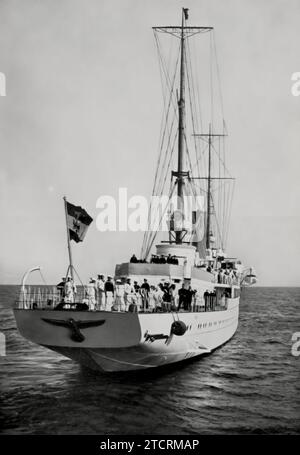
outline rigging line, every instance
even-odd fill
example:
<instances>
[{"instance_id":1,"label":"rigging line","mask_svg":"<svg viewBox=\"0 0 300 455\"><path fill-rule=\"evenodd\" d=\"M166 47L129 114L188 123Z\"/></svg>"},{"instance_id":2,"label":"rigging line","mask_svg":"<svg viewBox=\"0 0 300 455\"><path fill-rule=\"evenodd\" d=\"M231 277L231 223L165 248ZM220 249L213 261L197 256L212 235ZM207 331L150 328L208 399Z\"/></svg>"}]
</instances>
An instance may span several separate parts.
<instances>
[{"instance_id":1,"label":"rigging line","mask_svg":"<svg viewBox=\"0 0 300 455\"><path fill-rule=\"evenodd\" d=\"M147 245L151 236L150 221L152 221L152 217L149 221L148 226L148 230L149 234L147 237ZM161 198L166 184L166 180L165 179L165 184L162 186L160 194L156 195L159 197L157 198ZM171 163L174 150L174 146L173 148L173 151L171 156L170 157L167 171L166 172L166 177ZM153 205L151 203L151 208L149 212L149 216L153 217L152 216L152 209ZM174 140L174 144L176 141L176 137ZM154 215L156 216L155 213Z\"/></svg>"},{"instance_id":2,"label":"rigging line","mask_svg":"<svg viewBox=\"0 0 300 455\"><path fill-rule=\"evenodd\" d=\"M222 159L220 152L220 144L222 139L223 141L223 137L217 137L218 145L218 150L215 146L214 143L211 144L214 151L218 158L219 166L220 167L221 162L223 166L228 174L231 176L226 168L225 164Z\"/></svg>"},{"instance_id":3,"label":"rigging line","mask_svg":"<svg viewBox=\"0 0 300 455\"><path fill-rule=\"evenodd\" d=\"M155 186L157 182L157 175L159 168L160 161L162 157L162 153L164 146L164 142L167 129L169 133L170 133L168 121L170 110L171 104L174 104L173 98L174 94L174 90L176 75L178 65L179 57L179 51L178 53L175 67L172 84L169 88L170 94L169 101L167 109L165 113L165 118L163 122L161 123L165 125L163 132L160 143L161 143L160 147L160 151L157 170L154 183L153 191L154 193ZM162 53L159 53L159 56L162 63L161 63L163 67L164 75L168 83L168 74L166 74L166 70L164 69L162 57ZM172 124L170 129L172 130ZM174 119L173 122L174 124ZM168 143L167 146L168 148Z\"/></svg>"},{"instance_id":4,"label":"rigging line","mask_svg":"<svg viewBox=\"0 0 300 455\"><path fill-rule=\"evenodd\" d=\"M158 176L160 168L161 161L163 152L165 136L167 129L169 132L169 125L168 121L169 117L169 112L170 102L169 103L168 109L166 113L165 125L162 139L161 140L160 152L159 156L157 169L152 193L154 194L157 183ZM168 141L167 147L166 154L168 151L169 143ZM171 126L171 131L172 129L173 123ZM171 94L170 100L171 100L172 95ZM170 136L171 132L169 135L169 139L170 137ZM174 87L174 82L173 85ZM174 124L174 119L173 122Z\"/></svg>"},{"instance_id":5,"label":"rigging line","mask_svg":"<svg viewBox=\"0 0 300 455\"><path fill-rule=\"evenodd\" d=\"M167 181L166 178L167 175L169 171L170 166L172 159L174 153L176 140L177 138L178 132L177 132L174 138L173 146L172 148L172 152L170 156L168 165L167 169L165 173L165 180L163 186L162 186L160 194L158 194L158 196L160 199L162 195ZM153 208L152 201L151 200L148 216L148 230L147 243L145 244L146 246L148 242L151 237L150 225L152 214L152 206Z\"/></svg>"},{"instance_id":6,"label":"rigging line","mask_svg":"<svg viewBox=\"0 0 300 455\"><path fill-rule=\"evenodd\" d=\"M188 88L189 94L190 108L192 119L193 131L195 135L195 129L197 129L198 129L198 123L195 128L195 124L197 123L197 113L196 104L197 103L193 104L192 100L196 98L195 93L193 77L193 71L191 54L189 42L187 44L187 51L186 55L187 57L186 62L187 76Z\"/></svg>"},{"instance_id":7,"label":"rigging line","mask_svg":"<svg viewBox=\"0 0 300 455\"><path fill-rule=\"evenodd\" d=\"M215 193L218 191L224 189L222 188L226 188L227 185L229 185L231 184L227 182L229 181L223 181L225 182L221 182L217 187L216 186L212 192Z\"/></svg>"},{"instance_id":8,"label":"rigging line","mask_svg":"<svg viewBox=\"0 0 300 455\"><path fill-rule=\"evenodd\" d=\"M168 136L168 143L167 141L165 156L164 161L162 165L162 168L164 168L167 157L170 152L169 146L170 147L171 134L173 130L174 123L177 117L177 115L175 115L174 117L173 115L173 120L171 125L170 128L170 133ZM172 90L172 94L175 82L175 78L177 70L177 65L176 66L174 73L174 76ZM163 140L161 146L163 148L165 136L166 128L165 129ZM165 120L166 122L166 127L167 127L168 123L168 119L169 113ZM161 182L161 176L158 182L158 187L160 186ZM154 193L157 189L156 185L153 189L153 191ZM178 64L178 58L177 60L177 64ZM160 158L161 160L161 155Z\"/></svg>"},{"instance_id":9,"label":"rigging line","mask_svg":"<svg viewBox=\"0 0 300 455\"><path fill-rule=\"evenodd\" d=\"M231 186L229 186L229 190L226 193L224 208L224 219L223 234L223 238L224 246L225 248L226 240L226 233L228 218L228 210L229 202L230 198Z\"/></svg>"},{"instance_id":10,"label":"rigging line","mask_svg":"<svg viewBox=\"0 0 300 455\"><path fill-rule=\"evenodd\" d=\"M219 195L219 207L218 209L219 213L219 217L221 228L221 235L223 239L223 231L224 227L223 222L223 217L224 207L222 206L223 194L226 190L226 185L225 185L220 188ZM224 166L221 166L221 148L222 144L220 140L218 143L218 147L219 167L219 178L221 178L221 179L226 176L225 175Z\"/></svg>"},{"instance_id":11,"label":"rigging line","mask_svg":"<svg viewBox=\"0 0 300 455\"><path fill-rule=\"evenodd\" d=\"M161 54L159 41L157 36L155 32L154 34L155 40L158 58L159 68L160 79L162 92L164 104L164 110L167 103L166 102L166 93L164 80L163 73L163 65L161 60L160 55ZM161 139L162 130L162 126L161 124L160 139Z\"/></svg>"},{"instance_id":12,"label":"rigging line","mask_svg":"<svg viewBox=\"0 0 300 455\"><path fill-rule=\"evenodd\" d=\"M197 107L196 109L199 115L200 127L200 131L203 131L202 114L201 110L200 97L199 83L200 77L199 78L198 67L196 63L195 65L195 74L196 82L195 99L197 102L195 103ZM195 57L197 53L196 50L196 44L195 46L196 39L195 39L190 40L192 41L188 40L188 44L190 55L192 55L191 52L189 44L191 41L193 48ZM192 63L192 58L191 61Z\"/></svg>"},{"instance_id":13,"label":"rigging line","mask_svg":"<svg viewBox=\"0 0 300 455\"><path fill-rule=\"evenodd\" d=\"M222 210L220 209L216 215L216 219L218 230L220 241L220 243L223 243L224 235L224 231L223 233L224 227L222 216ZM219 199L219 195L225 187L226 185L226 183L222 184L224 185L220 185L220 187L216 189L218 196L218 201Z\"/></svg>"},{"instance_id":14,"label":"rigging line","mask_svg":"<svg viewBox=\"0 0 300 455\"><path fill-rule=\"evenodd\" d=\"M164 79L162 78L161 82L165 81L165 86L168 90L169 94L173 85L172 81L168 67L171 67L167 63L164 58L164 54L161 48L160 42L157 36L155 34L156 38L157 49L159 60L159 62L162 69L162 71L164 75ZM180 52L180 45L178 45L177 56L174 73L176 77L177 70L177 68ZM175 102L173 98L172 100L174 108L176 112L177 107L176 103L176 99L175 97ZM169 59L171 59L171 56L169 56Z\"/></svg>"},{"instance_id":15,"label":"rigging line","mask_svg":"<svg viewBox=\"0 0 300 455\"><path fill-rule=\"evenodd\" d=\"M192 96L195 101L194 107L195 111L196 119L197 121L197 106L199 106L198 110L200 119L201 131L202 129L202 120L200 102L200 96L198 84L199 81L198 74L196 79L197 85L197 94L195 91L195 87L193 74L194 72L192 67L192 63L191 52L190 46L188 46L189 57L190 67L191 74L189 82L191 81ZM201 175L200 162L202 162L203 152L201 154L201 143L198 142L196 136L194 138L195 154L196 160L195 164L197 168L199 178ZM194 135L196 134L195 128L195 124L198 131L199 131L198 123L193 121L193 130ZM197 71L197 64L196 66L196 73Z\"/></svg>"},{"instance_id":16,"label":"rigging line","mask_svg":"<svg viewBox=\"0 0 300 455\"><path fill-rule=\"evenodd\" d=\"M211 104L211 117L212 133L214 130L213 125L214 127L214 122L213 101L214 101L213 96L213 76L212 57L212 35L210 34L210 56L210 92L211 100L210 98Z\"/></svg>"},{"instance_id":17,"label":"rigging line","mask_svg":"<svg viewBox=\"0 0 300 455\"><path fill-rule=\"evenodd\" d=\"M224 192L223 201L223 205L224 209L223 210L224 222L223 226L224 224L224 237L225 235L225 218L226 214L225 209L225 202L226 198L225 191ZM223 160L225 164L225 156L226 158L225 150L226 144L224 140L222 144L223 146ZM231 188L232 187L228 188L231 189Z\"/></svg>"},{"instance_id":18,"label":"rigging line","mask_svg":"<svg viewBox=\"0 0 300 455\"><path fill-rule=\"evenodd\" d=\"M73 267L73 271L74 270L77 277L81 284L84 288L85 290L86 288L86 287L81 280L79 274L78 274L76 269Z\"/></svg>"},{"instance_id":19,"label":"rigging line","mask_svg":"<svg viewBox=\"0 0 300 455\"><path fill-rule=\"evenodd\" d=\"M226 166L222 159L218 154L217 149L216 151L215 147L213 142L211 145L212 150L216 153L222 163L227 174L228 175L232 178L232 176Z\"/></svg>"},{"instance_id":20,"label":"rigging line","mask_svg":"<svg viewBox=\"0 0 300 455\"><path fill-rule=\"evenodd\" d=\"M191 180L191 184L192 184L195 191L195 195L197 191L197 189L200 190L201 193L206 194L207 194L207 191L202 187L198 184L197 184L195 180L189 179Z\"/></svg>"},{"instance_id":21,"label":"rigging line","mask_svg":"<svg viewBox=\"0 0 300 455\"><path fill-rule=\"evenodd\" d=\"M191 180L189 181L195 201L195 208L197 213L197 209L198 209L196 201L197 201L197 194L196 190L194 186L194 182ZM192 230L191 237L189 241L190 244L194 243L193 242L193 236L196 235L197 231L196 232L197 227L195 226Z\"/></svg>"},{"instance_id":22,"label":"rigging line","mask_svg":"<svg viewBox=\"0 0 300 455\"><path fill-rule=\"evenodd\" d=\"M222 91L221 82L220 71L217 53L216 44L215 30L212 30L212 38L214 51L216 66L217 77L219 88L219 93L221 106L222 116L224 120L224 108Z\"/></svg>"},{"instance_id":23,"label":"rigging line","mask_svg":"<svg viewBox=\"0 0 300 455\"><path fill-rule=\"evenodd\" d=\"M164 180L160 186L161 187L156 189L161 191L156 191L156 193L152 195L155 196L161 196L164 190L166 182L166 176L169 170L172 159L174 153L175 145L177 137L177 131L173 140L173 144L171 149L171 153L169 157L169 160L167 168L164 173L160 175L164 177ZM150 204L150 208L152 211L152 200ZM162 171L163 173L163 168Z\"/></svg>"},{"instance_id":24,"label":"rigging line","mask_svg":"<svg viewBox=\"0 0 300 455\"><path fill-rule=\"evenodd\" d=\"M229 215L230 195L234 193L230 192L232 191L232 187L230 185L229 192L228 190L226 197L225 210L225 214L224 231L224 247L226 244L226 233L228 228L229 216Z\"/></svg>"},{"instance_id":25,"label":"rigging line","mask_svg":"<svg viewBox=\"0 0 300 455\"><path fill-rule=\"evenodd\" d=\"M215 209L214 198L213 200L213 195L211 195L212 203L214 210L214 216L215 224L217 228L217 232L219 236L219 239L221 239L221 233L219 223L219 221L216 215Z\"/></svg>"},{"instance_id":26,"label":"rigging line","mask_svg":"<svg viewBox=\"0 0 300 455\"><path fill-rule=\"evenodd\" d=\"M199 160L199 161L203 159L204 162L205 160L204 168L207 168L207 161L205 159L206 152L209 146L209 142L207 138L202 137L198 136L205 144L206 142L206 146L204 146L202 151L200 155L197 160ZM211 146L213 146L213 142L212 141Z\"/></svg>"},{"instance_id":27,"label":"rigging line","mask_svg":"<svg viewBox=\"0 0 300 455\"><path fill-rule=\"evenodd\" d=\"M157 33L154 33L158 56L159 56L159 65L160 75L162 87L163 96L164 104L163 116L166 115L167 118L168 108L166 108L166 101L165 90L163 82L163 71L161 59L161 54L159 45L159 41L157 35ZM163 128L164 122L161 123L161 128L159 142L159 152L157 165L156 170L152 192L153 193L155 188L157 177L158 172L159 170L159 166L161 158L163 147L162 148L163 142Z\"/></svg>"},{"instance_id":28,"label":"rigging line","mask_svg":"<svg viewBox=\"0 0 300 455\"><path fill-rule=\"evenodd\" d=\"M227 144L225 140L223 141L222 142L222 158L225 166L226 168L226 155L225 151L226 147ZM226 195L225 197L225 192L224 190L223 201L223 218L224 234L225 237L225 214L226 216L225 207L225 203ZM224 118L223 120L223 133L227 133ZM229 190L231 188L230 186Z\"/></svg>"},{"instance_id":29,"label":"rigging line","mask_svg":"<svg viewBox=\"0 0 300 455\"><path fill-rule=\"evenodd\" d=\"M178 131L177 130L173 139L173 144L170 150L169 159L167 166L162 169L161 178L161 183L159 187L157 189L157 194L161 196L163 192L167 181L166 179L170 169L170 167L174 153L176 143L178 135ZM163 173L163 169L165 169L164 171Z\"/></svg>"},{"instance_id":30,"label":"rigging line","mask_svg":"<svg viewBox=\"0 0 300 455\"><path fill-rule=\"evenodd\" d=\"M188 49L190 68L190 77L193 100L195 100L194 107L194 113L196 120L196 127L198 131L203 129L202 128L202 118L200 102L200 93L198 87L197 89L199 82L199 77L197 71L197 67L196 63L193 67L193 63L191 47L188 42ZM198 118L200 121L200 128L199 130ZM196 52L195 50L195 54L196 56ZM196 79L196 84L195 82Z\"/></svg>"},{"instance_id":31,"label":"rigging line","mask_svg":"<svg viewBox=\"0 0 300 455\"><path fill-rule=\"evenodd\" d=\"M175 59L174 75L171 80L170 72L168 68L167 63L163 57L163 53L160 48L158 49L161 66L162 67L165 80L165 87L168 91L169 93L173 94L173 90L170 89L172 89L174 85L174 81L176 76L180 53L180 45L178 45L177 55L177 59ZM177 101L175 96L174 94L174 98L170 96L170 101L172 101L173 108L176 113L177 111Z\"/></svg>"},{"instance_id":32,"label":"rigging line","mask_svg":"<svg viewBox=\"0 0 300 455\"><path fill-rule=\"evenodd\" d=\"M221 214L221 200L222 192L223 188L221 188L218 197L218 214L222 215ZM218 163L218 173L220 179L222 175L221 172L221 161L219 158ZM220 145L221 141L219 139L218 144L218 155L220 158Z\"/></svg>"},{"instance_id":33,"label":"rigging line","mask_svg":"<svg viewBox=\"0 0 300 455\"><path fill-rule=\"evenodd\" d=\"M167 100L166 91L167 91L165 87L163 70L161 61L159 58L159 70L160 76L161 86L163 97L163 109L162 117L163 119L166 114L167 116ZM161 123L159 137L158 146L159 152L159 157L162 152L161 142L163 137L164 122L162 121ZM159 44L160 43L156 42L158 56L159 54ZM155 36L156 40L157 40L156 34Z\"/></svg>"},{"instance_id":34,"label":"rigging line","mask_svg":"<svg viewBox=\"0 0 300 455\"><path fill-rule=\"evenodd\" d=\"M164 183L164 179L161 184L161 179L166 176L167 171L164 172L164 168L162 168L160 174L160 180L159 187L157 186L152 194L152 196L154 196L161 195L164 189L165 184ZM174 146L173 146L169 155L169 163L170 163L171 162L174 150ZM150 209L149 214L151 213L153 204L152 205L152 200L151 198L150 205ZM146 236L145 241L149 240L146 238L148 237L146 233ZM150 224L150 220L148 218L148 225ZM176 136L174 139L174 144L176 140ZM168 168L169 170L170 165L171 164L168 164Z\"/></svg>"},{"instance_id":35,"label":"rigging line","mask_svg":"<svg viewBox=\"0 0 300 455\"><path fill-rule=\"evenodd\" d=\"M173 78L172 77L173 81L172 83L171 79L167 65L166 67L166 63L163 59L163 55L162 51L160 55L162 64L162 66L165 78L165 90L169 92L170 96L170 102L172 105L175 115L177 114L177 109L176 98L174 92L174 86L177 70L179 59L180 49L178 46L178 51L177 58L175 66ZM168 126L168 124L166 121L166 126ZM167 114L166 118L167 120L168 116ZM169 108L168 111L169 113Z\"/></svg>"},{"instance_id":36,"label":"rigging line","mask_svg":"<svg viewBox=\"0 0 300 455\"><path fill-rule=\"evenodd\" d=\"M157 232L154 232L154 234L153 238L146 251L145 259L147 259L151 250L152 247L157 234ZM163 212L161 217L159 221L158 227L159 227L168 206L168 204L166 204L166 205ZM169 200L170 200L173 194L175 188L175 184L173 184L173 188L172 186L169 196Z\"/></svg>"},{"instance_id":37,"label":"rigging line","mask_svg":"<svg viewBox=\"0 0 300 455\"><path fill-rule=\"evenodd\" d=\"M225 237L227 222L227 217L228 207L230 195L231 187L231 183L229 183L229 184L227 187L227 191L224 191L225 195L224 201L223 212L223 232L222 236L225 243Z\"/></svg>"},{"instance_id":38,"label":"rigging line","mask_svg":"<svg viewBox=\"0 0 300 455\"><path fill-rule=\"evenodd\" d=\"M171 103L174 107L173 95L176 76L180 52L180 48L178 48L178 51L173 78L173 83L172 81L169 100L167 110L165 106L165 129L161 128L161 138L160 143L161 143L159 155L152 192L152 194L155 194L156 190L158 175L159 175L160 165L161 161L165 135L168 128L168 121ZM157 47L157 50L159 58L161 79L163 85L163 80L162 73L163 71L166 82L166 87L168 84L168 82L171 83L170 77L167 70L164 65L163 57L162 56L163 54L160 49L160 43L157 34L154 34ZM145 233L143 241L142 248L143 249L146 241L147 233ZM173 124L175 119L173 117L173 121L171 128L172 130ZM169 142L166 147L169 148ZM164 95L164 101L166 98ZM164 123L162 121L162 126Z\"/></svg>"},{"instance_id":39,"label":"rigging line","mask_svg":"<svg viewBox=\"0 0 300 455\"><path fill-rule=\"evenodd\" d=\"M227 142L225 140L222 142L223 148L223 159L224 165L226 168L226 152ZM223 120L223 134L228 134L227 131L226 125L224 119Z\"/></svg>"},{"instance_id":40,"label":"rigging line","mask_svg":"<svg viewBox=\"0 0 300 455\"><path fill-rule=\"evenodd\" d=\"M162 220L168 207L169 203L167 203L163 212L160 219L157 217L158 222L157 229L153 231L151 236L149 239L146 250L145 251L145 258L147 258L153 245L155 239L160 226ZM173 190L169 197L170 198L171 198L174 190L175 184L173 187Z\"/></svg>"},{"instance_id":41,"label":"rigging line","mask_svg":"<svg viewBox=\"0 0 300 455\"><path fill-rule=\"evenodd\" d=\"M169 156L170 155L172 155L172 147L170 147L171 139L172 136L170 134L168 138L167 149L164 155L164 159L160 170L160 174L158 180L157 185L155 189L155 193L157 192L163 182L164 178L164 174L165 175L163 170L165 169L166 163ZM174 119L172 123L172 130L173 128L173 127L175 119ZM176 137L176 132L175 135Z\"/></svg>"},{"instance_id":42,"label":"rigging line","mask_svg":"<svg viewBox=\"0 0 300 455\"><path fill-rule=\"evenodd\" d=\"M230 204L228 212L229 212L228 217L228 224L226 234L226 245L227 243L228 236L229 230L229 225L231 216L232 208L233 198L235 187L235 181L233 184L233 188L232 190Z\"/></svg>"},{"instance_id":43,"label":"rigging line","mask_svg":"<svg viewBox=\"0 0 300 455\"><path fill-rule=\"evenodd\" d=\"M158 37L156 32L154 31L155 42L156 44L158 57L160 77L163 97L163 119L164 116L168 117L167 99L166 94L167 91L165 87L168 84L165 81L166 76L164 75L164 71L162 59L162 53L160 49L160 45ZM159 151L156 169L155 174L154 182L152 190L152 195L154 192L158 174L160 166L160 162L163 148L162 146L163 136L163 132L165 123L162 120L161 124L159 138ZM143 241L141 251L142 252L145 246L147 239L147 232L146 230L143 237ZM149 221L149 215L150 211L148 214L148 223Z\"/></svg>"},{"instance_id":44,"label":"rigging line","mask_svg":"<svg viewBox=\"0 0 300 455\"><path fill-rule=\"evenodd\" d=\"M151 231L149 228L150 235L145 250L145 257L147 257L154 241L157 234L157 231L159 228L161 221L161 220L164 215L165 211L168 206L169 202L168 202L167 201L165 208L165 209L160 220L156 212L154 215L154 219L151 227ZM156 229L155 231L155 226L158 219L159 221L157 227L157 230ZM160 207L160 203L157 207L157 213ZM168 198L168 201L169 201L170 195Z\"/></svg>"},{"instance_id":45,"label":"rigging line","mask_svg":"<svg viewBox=\"0 0 300 455\"><path fill-rule=\"evenodd\" d=\"M190 63L190 68L189 68L188 64L187 65L187 75L188 87L190 106L192 121L192 127L194 136L194 144L196 156L197 156L197 142L195 134L196 134L195 121L195 116L196 112L192 102L192 96L195 97L195 94L193 85L191 81L193 81L192 74L191 58L190 53L190 48L188 44L187 48L188 48L187 62ZM193 169L191 165L191 158L188 150L189 163L190 165L191 172L193 172ZM197 162L196 161L198 173L200 177L200 174L199 163Z\"/></svg>"},{"instance_id":46,"label":"rigging line","mask_svg":"<svg viewBox=\"0 0 300 455\"><path fill-rule=\"evenodd\" d=\"M187 145L187 140L186 135L184 132L184 137L186 145L186 153L189 169L190 167L190 174L192 178L194 174L193 173L193 169L191 161L191 158L188 146Z\"/></svg>"},{"instance_id":47,"label":"rigging line","mask_svg":"<svg viewBox=\"0 0 300 455\"><path fill-rule=\"evenodd\" d=\"M204 188L199 185L201 184L197 184L194 180L194 183L195 187L196 187L205 194L207 194L207 189Z\"/></svg>"},{"instance_id":48,"label":"rigging line","mask_svg":"<svg viewBox=\"0 0 300 455\"><path fill-rule=\"evenodd\" d=\"M198 108L199 112L200 126L201 130L199 131L203 131L203 116L201 104L202 97L200 89L200 81L199 68L200 67L196 66L196 78L197 76L196 82L197 80L196 85L197 92ZM199 56L199 64L200 62L200 55ZM196 52L195 50L195 54L196 56ZM196 46L197 45L193 46L196 47ZM200 52L198 53L200 54ZM194 41L195 43L195 40Z\"/></svg>"},{"instance_id":49,"label":"rigging line","mask_svg":"<svg viewBox=\"0 0 300 455\"><path fill-rule=\"evenodd\" d=\"M204 156L206 151L207 151L209 146L208 142L205 141L206 143L205 149L204 147L201 153L201 156L198 157L195 163L194 162L194 166L196 166L198 161L199 163L200 161L203 157Z\"/></svg>"}]
</instances>

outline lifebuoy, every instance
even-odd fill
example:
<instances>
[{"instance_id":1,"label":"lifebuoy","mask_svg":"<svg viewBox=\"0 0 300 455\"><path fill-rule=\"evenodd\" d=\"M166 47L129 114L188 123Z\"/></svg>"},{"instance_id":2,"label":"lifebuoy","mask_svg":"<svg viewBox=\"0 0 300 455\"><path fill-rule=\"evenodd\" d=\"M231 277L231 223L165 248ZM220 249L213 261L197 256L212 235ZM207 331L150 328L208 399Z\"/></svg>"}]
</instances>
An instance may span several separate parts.
<instances>
[{"instance_id":1,"label":"lifebuoy","mask_svg":"<svg viewBox=\"0 0 300 455\"><path fill-rule=\"evenodd\" d=\"M184 322L177 320L179 321L174 321L171 326L171 334L178 335L176 336L180 336L184 335L187 329L187 328Z\"/></svg>"}]
</instances>

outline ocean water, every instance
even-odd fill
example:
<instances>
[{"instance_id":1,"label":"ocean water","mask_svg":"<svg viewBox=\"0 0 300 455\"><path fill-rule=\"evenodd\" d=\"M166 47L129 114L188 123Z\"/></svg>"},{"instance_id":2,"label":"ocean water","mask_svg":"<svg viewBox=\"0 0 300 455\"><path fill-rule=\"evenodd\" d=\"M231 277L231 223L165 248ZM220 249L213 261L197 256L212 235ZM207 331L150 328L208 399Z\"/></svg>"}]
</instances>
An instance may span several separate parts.
<instances>
[{"instance_id":1,"label":"ocean water","mask_svg":"<svg viewBox=\"0 0 300 455\"><path fill-rule=\"evenodd\" d=\"M233 339L209 355L158 371L126 374L103 374L91 371L51 351L33 344L22 338L17 331L11 307L17 294L18 286L0 286L0 330L6 337L6 356L0 357L0 434L124 434L177 434L181 435L230 434L300 434L300 357L291 355L292 334L300 331L300 288L247 288L242 294L239 328Z\"/></svg>"}]
</instances>

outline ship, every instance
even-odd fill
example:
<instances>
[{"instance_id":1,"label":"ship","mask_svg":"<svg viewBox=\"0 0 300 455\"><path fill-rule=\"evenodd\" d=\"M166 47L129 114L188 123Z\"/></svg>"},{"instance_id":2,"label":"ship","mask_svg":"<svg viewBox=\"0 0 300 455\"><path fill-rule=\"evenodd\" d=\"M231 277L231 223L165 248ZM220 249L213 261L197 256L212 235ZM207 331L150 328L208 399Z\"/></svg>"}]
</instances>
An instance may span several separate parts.
<instances>
[{"instance_id":1,"label":"ship","mask_svg":"<svg viewBox=\"0 0 300 455\"><path fill-rule=\"evenodd\" d=\"M193 81L193 64L190 59L193 40L213 33L213 27L189 25L189 13L187 7L181 10L181 23L177 26L157 26L153 28L158 51L164 91L163 124L152 196L159 197L167 193L167 202L162 210L156 206L149 211L148 222L143 241L140 258L117 264L113 278L115 283L134 282L148 282L153 289L174 290L155 308L150 308L146 291L139 306L134 299L125 309L91 308L84 296L77 292L75 300L68 305L57 304L57 292L55 288L45 291L26 284L29 273L41 268L36 267L28 271L23 277L21 290L14 309L14 314L19 332L28 340L58 353L90 368L104 372L134 371L161 367L210 353L230 340L238 328L241 288L256 283L255 269L244 266L239 258L231 257L226 252L230 207L235 179L228 172L224 154L227 129L223 120L221 132L216 129L216 123L213 119L205 125L197 123L196 90ZM82 240L85 229L93 219L81 208L73 206L65 199L69 255L68 274L74 282L74 270L70 244L71 240ZM172 45L175 50L175 63L172 72L160 54L160 36L174 40ZM162 224L153 222L153 213L155 221L164 219L166 230L160 229ZM76 229L68 229L70 218ZM210 38L210 50L215 49Z\"/></svg>"}]
</instances>

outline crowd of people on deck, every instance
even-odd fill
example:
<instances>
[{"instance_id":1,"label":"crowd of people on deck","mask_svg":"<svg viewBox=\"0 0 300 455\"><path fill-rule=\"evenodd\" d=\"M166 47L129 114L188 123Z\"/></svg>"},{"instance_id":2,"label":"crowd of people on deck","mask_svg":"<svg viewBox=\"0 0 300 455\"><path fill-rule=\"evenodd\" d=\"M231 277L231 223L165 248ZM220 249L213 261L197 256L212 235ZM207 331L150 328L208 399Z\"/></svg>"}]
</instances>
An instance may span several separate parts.
<instances>
[{"instance_id":1,"label":"crowd of people on deck","mask_svg":"<svg viewBox=\"0 0 300 455\"><path fill-rule=\"evenodd\" d=\"M238 278L238 276L237 271L231 267L229 268L225 268L227 269L220 268L217 275L217 282L220 284L226 284L228 285L237 284Z\"/></svg>"},{"instance_id":2,"label":"crowd of people on deck","mask_svg":"<svg viewBox=\"0 0 300 455\"><path fill-rule=\"evenodd\" d=\"M65 278L57 285L59 296L59 303L55 308L71 308L80 305L82 309L113 311L130 311L134 312L143 311L151 312L170 311L213 311L219 304L223 305L230 292L229 286L239 283L239 271L232 262L224 261L224 257L211 255L207 259L200 262L197 267L203 268L214 275L213 282L228 286L228 290L224 287L222 292L218 291L218 297L215 290L197 291L187 284L171 283L164 280L157 284L149 284L146 277L141 284L128 278L114 279L110 276L98 275L97 278L90 278L89 283L83 287L84 295L79 298L76 287L71 277ZM178 257L169 255L152 255L150 262L157 264L170 264L179 265ZM130 263L144 263L147 261L138 259L134 253L130 259Z\"/></svg>"},{"instance_id":3,"label":"crowd of people on deck","mask_svg":"<svg viewBox=\"0 0 300 455\"><path fill-rule=\"evenodd\" d=\"M211 273L215 275L215 281L220 284L228 284L226 285L238 284L239 277L237 271L232 266L222 265L222 260L224 260L224 257L214 258L214 261L205 261L196 266L198 268L202 268ZM158 255L152 254L151 258L150 263L161 264L169 264L178 265L179 263L178 259L176 256L169 254L167 256L163 255ZM145 260L138 259L134 253L130 259L130 263L147 263L147 261Z\"/></svg>"},{"instance_id":4,"label":"crowd of people on deck","mask_svg":"<svg viewBox=\"0 0 300 455\"><path fill-rule=\"evenodd\" d=\"M168 254L167 256L163 255L158 255L152 254L150 261L150 263L163 264L169 264L178 265L179 262L177 257L174 255ZM134 253L130 259L130 263L149 263L145 260L142 260L137 258L135 254Z\"/></svg>"},{"instance_id":5,"label":"crowd of people on deck","mask_svg":"<svg viewBox=\"0 0 300 455\"><path fill-rule=\"evenodd\" d=\"M153 254L151 258L151 263L162 264L169 264L178 265L179 262L177 257L170 254L166 255L168 256L160 255L161 256L155 255Z\"/></svg>"},{"instance_id":6,"label":"crowd of people on deck","mask_svg":"<svg viewBox=\"0 0 300 455\"><path fill-rule=\"evenodd\" d=\"M150 312L183 311L211 311L215 310L217 303L216 290L207 290L203 293L183 284L177 290L177 284L163 281L156 285L150 284L146 278L140 283L129 278L125 278L113 280L111 276L98 275L97 278L90 278L88 285L84 287L84 296L80 303L82 309L125 312ZM77 289L71 277L64 279L57 285L60 301L55 309L64 309L71 308L76 304L78 306ZM220 295L220 304L224 306L227 295L224 290L224 295Z\"/></svg>"}]
</instances>

